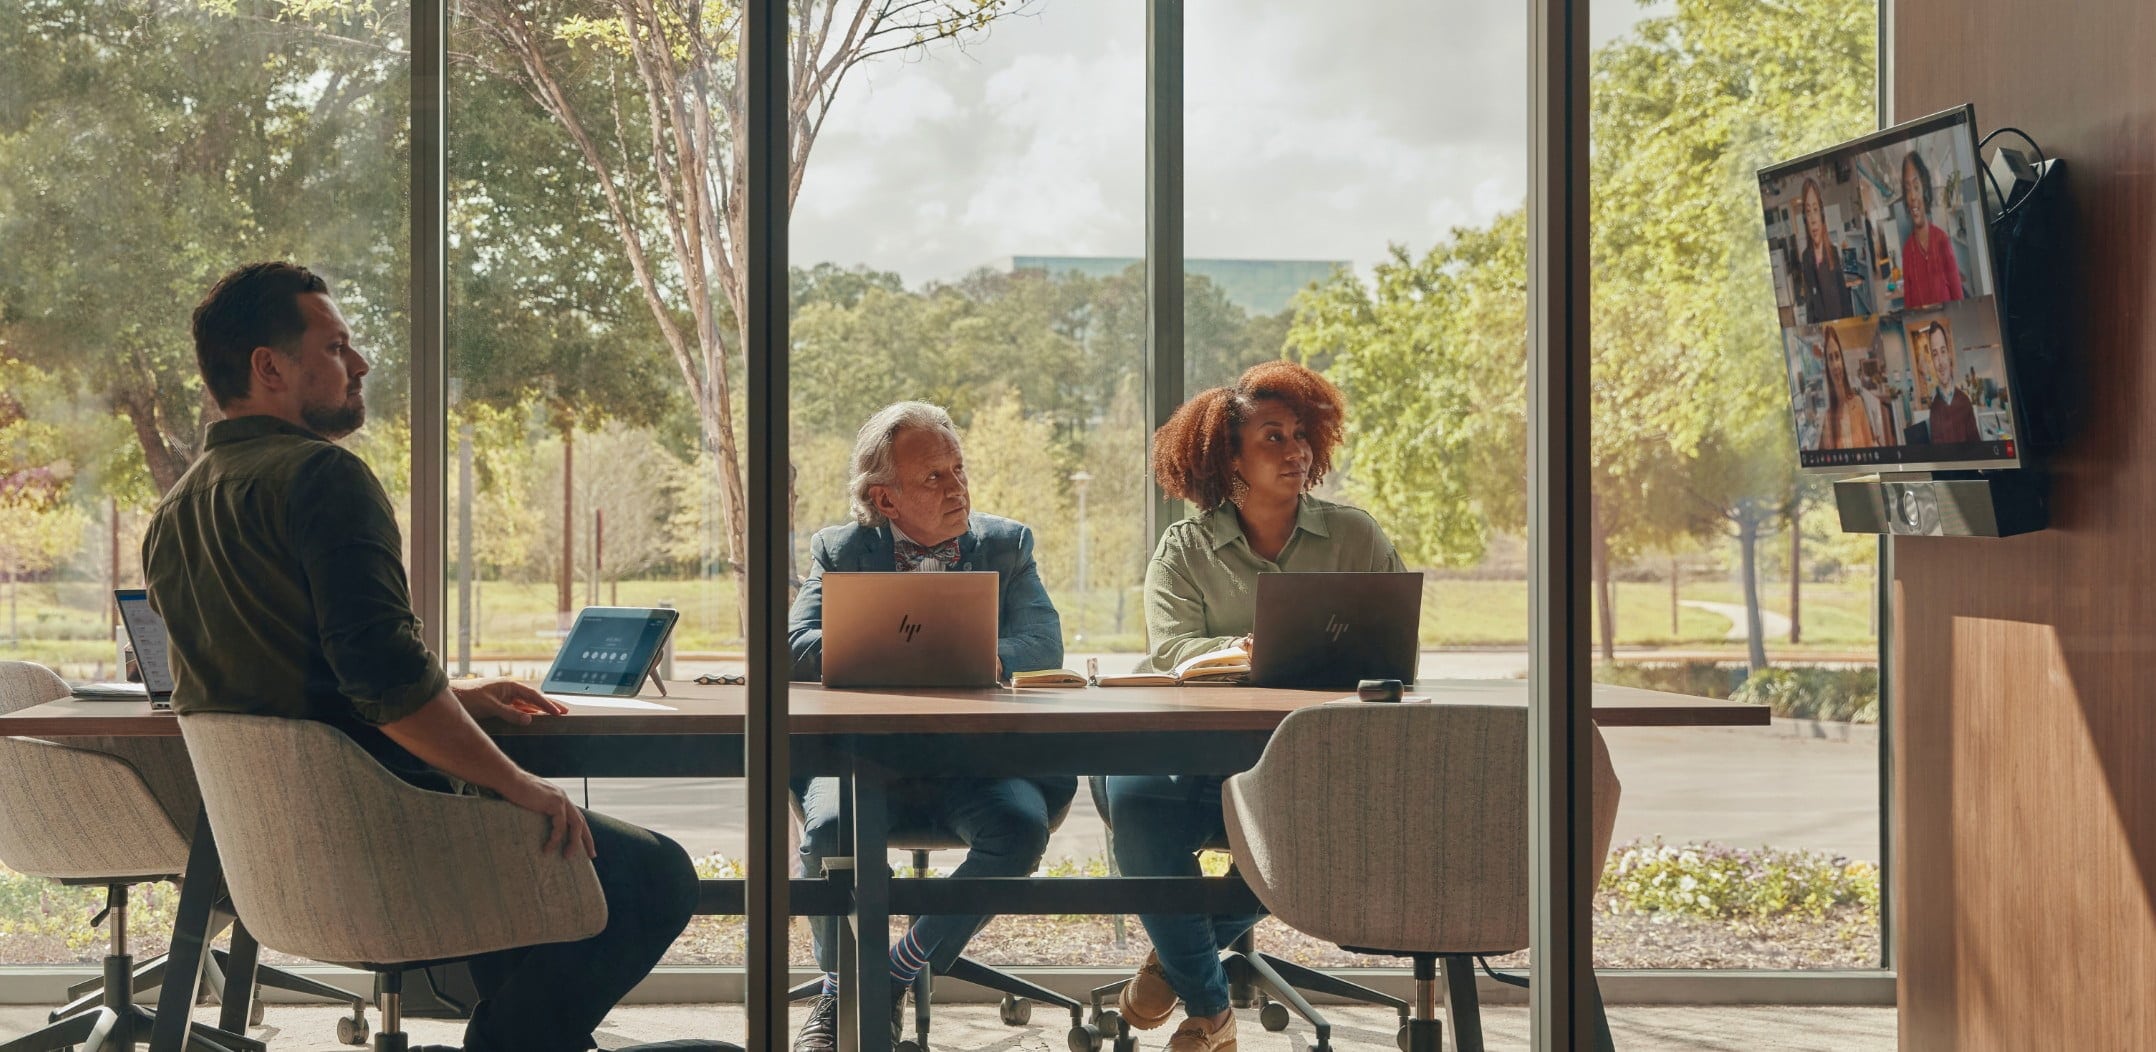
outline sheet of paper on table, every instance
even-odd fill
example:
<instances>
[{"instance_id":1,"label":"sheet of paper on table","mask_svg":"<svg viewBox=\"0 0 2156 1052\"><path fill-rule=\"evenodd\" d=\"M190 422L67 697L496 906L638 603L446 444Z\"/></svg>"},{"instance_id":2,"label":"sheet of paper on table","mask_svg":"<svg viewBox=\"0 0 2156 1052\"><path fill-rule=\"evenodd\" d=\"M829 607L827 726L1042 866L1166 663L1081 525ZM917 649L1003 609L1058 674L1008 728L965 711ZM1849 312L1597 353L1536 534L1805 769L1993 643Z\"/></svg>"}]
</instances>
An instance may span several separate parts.
<instances>
[{"instance_id":1,"label":"sheet of paper on table","mask_svg":"<svg viewBox=\"0 0 2156 1052\"><path fill-rule=\"evenodd\" d=\"M552 694L546 694L545 697L573 708L592 708L643 711L679 711L675 706L642 699Z\"/></svg>"}]
</instances>

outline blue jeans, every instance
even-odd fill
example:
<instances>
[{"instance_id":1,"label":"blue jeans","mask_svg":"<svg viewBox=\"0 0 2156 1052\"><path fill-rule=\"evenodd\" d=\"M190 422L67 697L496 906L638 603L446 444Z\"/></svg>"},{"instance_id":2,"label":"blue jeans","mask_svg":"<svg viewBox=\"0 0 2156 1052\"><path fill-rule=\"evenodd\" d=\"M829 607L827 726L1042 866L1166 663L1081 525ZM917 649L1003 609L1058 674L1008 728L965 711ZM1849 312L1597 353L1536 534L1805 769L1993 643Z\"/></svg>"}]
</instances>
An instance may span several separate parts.
<instances>
[{"instance_id":1,"label":"blue jeans","mask_svg":"<svg viewBox=\"0 0 2156 1052\"><path fill-rule=\"evenodd\" d=\"M1200 876L1196 851L1226 836L1220 797L1222 778L1209 776L1112 776L1107 779L1107 796L1114 854L1120 872L1129 876ZM1164 976L1192 1016L1212 1016L1228 1009L1230 1002L1229 982L1218 955L1254 926L1260 915L1144 914L1139 917L1152 942Z\"/></svg>"},{"instance_id":2,"label":"blue jeans","mask_svg":"<svg viewBox=\"0 0 2156 1052\"><path fill-rule=\"evenodd\" d=\"M933 828L956 836L970 847L953 877L1021 877L1033 874L1042 859L1049 836L1050 814L1067 804L1075 790L1075 778L1062 787L1026 779L931 779L895 783L888 788L889 826L892 830ZM804 814L804 830L798 854L804 875L821 875L823 858L850 849L840 843L840 781L835 778L816 778L799 790ZM945 969L961 954L966 943L991 917L941 915L922 918L911 927L912 936L935 970ZM839 917L814 917L809 919L816 962L825 973L835 972Z\"/></svg>"}]
</instances>

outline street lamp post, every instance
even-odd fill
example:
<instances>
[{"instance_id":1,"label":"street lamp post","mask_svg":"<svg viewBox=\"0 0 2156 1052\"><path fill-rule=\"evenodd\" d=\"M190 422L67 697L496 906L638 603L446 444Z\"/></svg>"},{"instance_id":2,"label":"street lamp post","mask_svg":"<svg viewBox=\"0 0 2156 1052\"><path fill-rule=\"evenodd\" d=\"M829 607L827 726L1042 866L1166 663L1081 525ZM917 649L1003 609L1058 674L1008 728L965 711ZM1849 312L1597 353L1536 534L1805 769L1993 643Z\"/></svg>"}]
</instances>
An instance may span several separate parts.
<instances>
[{"instance_id":1,"label":"street lamp post","mask_svg":"<svg viewBox=\"0 0 2156 1052\"><path fill-rule=\"evenodd\" d=\"M1085 640L1086 607L1088 596L1088 540L1086 520L1087 500L1087 487L1092 478L1088 472L1081 470L1069 477L1076 487L1077 543L1076 586L1078 594L1078 618L1074 639L1081 643Z\"/></svg>"}]
</instances>

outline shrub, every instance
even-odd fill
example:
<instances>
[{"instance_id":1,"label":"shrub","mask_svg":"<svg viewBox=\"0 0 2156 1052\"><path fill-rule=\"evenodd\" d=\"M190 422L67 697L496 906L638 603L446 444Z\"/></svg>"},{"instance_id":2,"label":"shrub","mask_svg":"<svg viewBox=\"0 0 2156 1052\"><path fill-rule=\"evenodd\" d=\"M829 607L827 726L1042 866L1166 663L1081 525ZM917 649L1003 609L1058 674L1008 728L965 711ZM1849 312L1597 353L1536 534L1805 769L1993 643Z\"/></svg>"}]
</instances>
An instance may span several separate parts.
<instances>
[{"instance_id":1,"label":"shrub","mask_svg":"<svg viewBox=\"0 0 2156 1052\"><path fill-rule=\"evenodd\" d=\"M1770 706L1775 716L1876 724L1879 713L1879 689L1877 668L1827 668L1803 666L1767 669L1751 675L1743 667L1727 667L1710 661L1661 665L1604 665L1594 673L1599 682Z\"/></svg>"},{"instance_id":2,"label":"shrub","mask_svg":"<svg viewBox=\"0 0 2156 1052\"><path fill-rule=\"evenodd\" d=\"M1814 852L1785 851L1768 848L1749 850L1713 844L1670 846L1658 839L1630 843L1614 850L1600 886L1599 906L1612 914L1665 914L1723 920L1764 921L1793 916L1818 920L1836 908L1855 907L1875 918L1880 902L1879 869L1877 864Z\"/></svg>"}]
</instances>

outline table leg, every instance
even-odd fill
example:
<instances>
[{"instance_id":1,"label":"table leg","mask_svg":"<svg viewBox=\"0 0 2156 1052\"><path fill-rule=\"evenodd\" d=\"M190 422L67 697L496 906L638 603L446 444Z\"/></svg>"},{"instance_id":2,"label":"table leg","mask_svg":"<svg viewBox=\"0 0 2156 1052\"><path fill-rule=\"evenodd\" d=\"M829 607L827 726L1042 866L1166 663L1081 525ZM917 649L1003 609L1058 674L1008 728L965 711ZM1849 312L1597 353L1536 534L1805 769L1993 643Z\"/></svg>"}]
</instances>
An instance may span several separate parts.
<instances>
[{"instance_id":1,"label":"table leg","mask_svg":"<svg viewBox=\"0 0 2156 1052\"><path fill-rule=\"evenodd\" d=\"M189 1018L196 999L213 926L213 910L223 885L221 865L205 809L199 813L179 902L155 1022L151 1032L149 1052L183 1052L189 1037Z\"/></svg>"},{"instance_id":2,"label":"table leg","mask_svg":"<svg viewBox=\"0 0 2156 1052\"><path fill-rule=\"evenodd\" d=\"M839 944L835 956L835 973L839 978L837 1015L839 1049L856 1050L859 1044L859 989L856 980L856 926L852 915L841 915L836 926ZM850 851L854 842L854 801L851 775L843 775L840 781L840 797L839 844ZM858 868L846 870L849 897L858 880Z\"/></svg>"},{"instance_id":3,"label":"table leg","mask_svg":"<svg viewBox=\"0 0 2156 1052\"><path fill-rule=\"evenodd\" d=\"M855 899L852 914L855 942L855 974L858 1028L856 1052L891 1052L890 1024L891 984L889 969L889 898L891 875L888 864L887 773L873 764L855 761L853 784L853 851L855 871Z\"/></svg>"}]
</instances>

